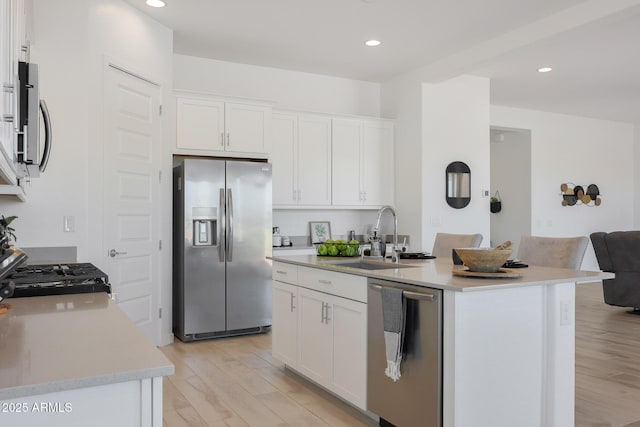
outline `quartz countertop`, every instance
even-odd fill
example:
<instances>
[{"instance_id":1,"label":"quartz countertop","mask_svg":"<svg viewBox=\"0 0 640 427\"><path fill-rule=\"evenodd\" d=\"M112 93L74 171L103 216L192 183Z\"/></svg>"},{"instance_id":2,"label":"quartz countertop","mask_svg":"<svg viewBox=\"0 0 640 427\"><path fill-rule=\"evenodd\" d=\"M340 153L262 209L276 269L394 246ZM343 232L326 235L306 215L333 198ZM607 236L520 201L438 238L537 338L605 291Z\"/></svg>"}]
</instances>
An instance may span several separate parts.
<instances>
[{"instance_id":1,"label":"quartz countertop","mask_svg":"<svg viewBox=\"0 0 640 427\"><path fill-rule=\"evenodd\" d=\"M571 282L591 282L614 278L613 273L532 266L526 268L514 269L510 270L522 275L517 278L501 278L497 279L462 277L452 275L452 269L464 268L460 266L454 266L450 259L415 260L401 260L401 265L411 265L411 267L379 270L367 270L343 266L332 262L356 262L362 258L319 257L315 255L275 256L269 257L274 261L344 273L400 282L415 285L462 292L495 290L500 289L553 284Z\"/></svg>"},{"instance_id":2,"label":"quartz countertop","mask_svg":"<svg viewBox=\"0 0 640 427\"><path fill-rule=\"evenodd\" d=\"M133 323L106 293L90 293L8 299L12 307L8 312L0 316L0 400L4 400L21 397L169 375L174 372L174 366Z\"/></svg>"}]
</instances>

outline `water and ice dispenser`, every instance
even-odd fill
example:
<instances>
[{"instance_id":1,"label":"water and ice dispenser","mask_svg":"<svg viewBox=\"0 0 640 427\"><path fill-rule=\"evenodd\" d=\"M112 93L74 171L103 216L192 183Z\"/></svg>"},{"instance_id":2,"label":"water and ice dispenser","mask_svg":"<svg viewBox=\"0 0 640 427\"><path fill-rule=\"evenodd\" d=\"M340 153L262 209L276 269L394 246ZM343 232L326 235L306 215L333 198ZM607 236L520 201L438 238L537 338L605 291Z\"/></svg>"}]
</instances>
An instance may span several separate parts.
<instances>
[{"instance_id":1,"label":"water and ice dispenser","mask_svg":"<svg viewBox=\"0 0 640 427\"><path fill-rule=\"evenodd\" d=\"M193 246L215 246L218 244L217 239L217 208L213 207L194 207L192 216L193 226Z\"/></svg>"}]
</instances>

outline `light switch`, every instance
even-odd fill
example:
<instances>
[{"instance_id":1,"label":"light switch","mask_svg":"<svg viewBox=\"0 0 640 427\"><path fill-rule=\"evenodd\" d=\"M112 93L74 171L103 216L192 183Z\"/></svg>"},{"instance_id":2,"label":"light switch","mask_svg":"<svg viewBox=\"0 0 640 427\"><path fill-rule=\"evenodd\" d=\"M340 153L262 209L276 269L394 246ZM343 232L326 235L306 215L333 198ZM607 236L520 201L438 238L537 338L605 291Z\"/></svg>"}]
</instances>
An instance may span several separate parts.
<instances>
[{"instance_id":1,"label":"light switch","mask_svg":"<svg viewBox=\"0 0 640 427\"><path fill-rule=\"evenodd\" d=\"M73 216L64 216L63 219L63 231L66 232L75 232L75 217Z\"/></svg>"}]
</instances>

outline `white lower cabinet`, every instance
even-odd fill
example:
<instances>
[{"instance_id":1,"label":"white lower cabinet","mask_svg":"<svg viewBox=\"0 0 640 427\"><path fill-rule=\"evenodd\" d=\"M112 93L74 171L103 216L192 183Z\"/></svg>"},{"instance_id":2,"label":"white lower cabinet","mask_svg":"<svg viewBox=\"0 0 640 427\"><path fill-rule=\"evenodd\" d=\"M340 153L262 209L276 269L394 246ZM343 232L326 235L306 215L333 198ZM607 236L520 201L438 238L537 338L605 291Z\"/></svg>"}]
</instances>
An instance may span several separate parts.
<instances>
[{"instance_id":1,"label":"white lower cabinet","mask_svg":"<svg viewBox=\"0 0 640 427\"><path fill-rule=\"evenodd\" d=\"M330 311L330 320L332 324L333 346L332 371L332 379L333 391L362 409L366 409L366 391L367 343L366 339L367 333L367 304L342 298L334 298Z\"/></svg>"},{"instance_id":2,"label":"white lower cabinet","mask_svg":"<svg viewBox=\"0 0 640 427\"><path fill-rule=\"evenodd\" d=\"M272 324L278 326L272 327L272 356L293 368L297 368L298 338L298 287L293 285L273 280L272 285Z\"/></svg>"},{"instance_id":3,"label":"white lower cabinet","mask_svg":"<svg viewBox=\"0 0 640 427\"><path fill-rule=\"evenodd\" d=\"M366 409L366 327L367 315L366 292L366 278L299 266L293 273L291 265L273 262L273 309L272 336L273 356L305 376L362 409ZM299 287L285 282L295 277ZM297 345L296 354L291 354Z\"/></svg>"},{"instance_id":4,"label":"white lower cabinet","mask_svg":"<svg viewBox=\"0 0 640 427\"><path fill-rule=\"evenodd\" d=\"M328 305L329 295L303 288L299 288L300 303L299 320L300 331L299 344L299 359L298 371L319 383L325 383L332 378L332 355L333 351L332 332L333 321L327 320L325 312L329 312Z\"/></svg>"}]
</instances>

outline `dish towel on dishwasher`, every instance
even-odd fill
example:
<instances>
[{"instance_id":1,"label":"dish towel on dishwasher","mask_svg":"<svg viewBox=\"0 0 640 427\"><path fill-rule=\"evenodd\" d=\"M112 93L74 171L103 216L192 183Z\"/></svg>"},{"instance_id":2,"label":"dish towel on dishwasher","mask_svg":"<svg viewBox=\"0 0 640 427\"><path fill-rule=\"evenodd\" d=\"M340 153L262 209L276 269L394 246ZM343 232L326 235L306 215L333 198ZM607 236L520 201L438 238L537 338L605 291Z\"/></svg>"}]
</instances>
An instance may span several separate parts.
<instances>
[{"instance_id":1,"label":"dish towel on dishwasher","mask_svg":"<svg viewBox=\"0 0 640 427\"><path fill-rule=\"evenodd\" d=\"M404 336L406 304L403 295L402 289L394 288L383 286L381 290L382 296L383 319L387 366L385 370L385 375L391 378L394 382L400 379L401 375L400 367L402 359L402 349Z\"/></svg>"}]
</instances>

